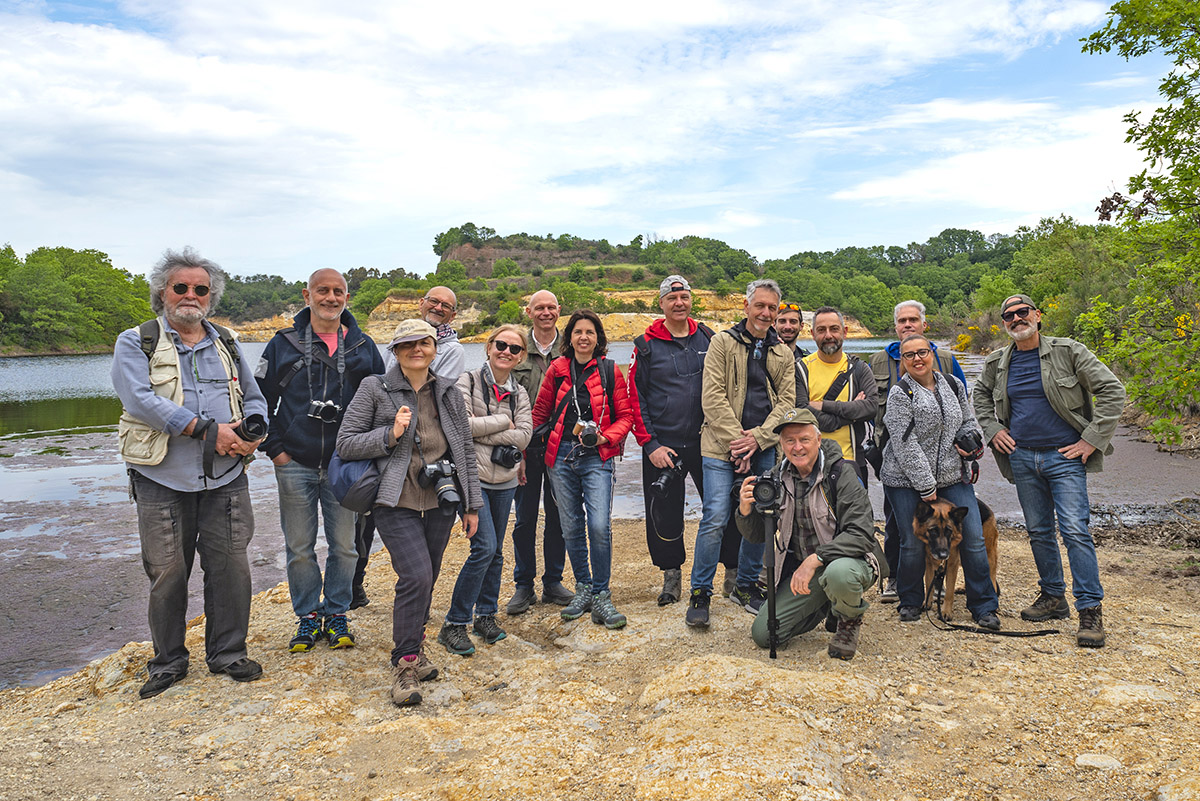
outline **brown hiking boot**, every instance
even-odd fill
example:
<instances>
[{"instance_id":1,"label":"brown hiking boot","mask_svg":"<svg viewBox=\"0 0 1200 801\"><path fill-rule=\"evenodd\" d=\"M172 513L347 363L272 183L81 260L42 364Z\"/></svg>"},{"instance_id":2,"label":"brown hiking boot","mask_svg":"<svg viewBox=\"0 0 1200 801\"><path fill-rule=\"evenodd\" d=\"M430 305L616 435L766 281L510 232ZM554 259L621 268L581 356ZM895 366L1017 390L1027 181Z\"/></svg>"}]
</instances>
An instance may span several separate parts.
<instances>
[{"instance_id":1,"label":"brown hiking boot","mask_svg":"<svg viewBox=\"0 0 1200 801\"><path fill-rule=\"evenodd\" d=\"M394 667L394 680L390 693L392 702L399 706L420 705L421 699L417 666L419 659L418 655L408 655L402 657Z\"/></svg>"},{"instance_id":2,"label":"brown hiking boot","mask_svg":"<svg viewBox=\"0 0 1200 801\"><path fill-rule=\"evenodd\" d=\"M830 657L845 660L851 660L856 653L859 635L862 623L862 616L850 619L838 618L837 630L828 647L828 653Z\"/></svg>"},{"instance_id":3,"label":"brown hiking boot","mask_svg":"<svg viewBox=\"0 0 1200 801\"><path fill-rule=\"evenodd\" d=\"M1064 596L1055 596L1049 595L1044 592L1040 592L1034 603L1021 611L1020 615L1023 620L1035 622L1039 622L1054 619L1066 619L1070 617L1070 611L1069 606Z\"/></svg>"},{"instance_id":4,"label":"brown hiking boot","mask_svg":"<svg viewBox=\"0 0 1200 801\"><path fill-rule=\"evenodd\" d=\"M1098 648L1105 646L1105 635L1103 626L1101 605L1094 607L1078 610L1079 624L1077 635L1077 645L1081 647Z\"/></svg>"},{"instance_id":5,"label":"brown hiking boot","mask_svg":"<svg viewBox=\"0 0 1200 801\"><path fill-rule=\"evenodd\" d=\"M416 668L418 679L421 681L427 681L437 679L439 672L439 668L431 663L424 650L424 641L422 641L418 653L418 660Z\"/></svg>"}]
</instances>

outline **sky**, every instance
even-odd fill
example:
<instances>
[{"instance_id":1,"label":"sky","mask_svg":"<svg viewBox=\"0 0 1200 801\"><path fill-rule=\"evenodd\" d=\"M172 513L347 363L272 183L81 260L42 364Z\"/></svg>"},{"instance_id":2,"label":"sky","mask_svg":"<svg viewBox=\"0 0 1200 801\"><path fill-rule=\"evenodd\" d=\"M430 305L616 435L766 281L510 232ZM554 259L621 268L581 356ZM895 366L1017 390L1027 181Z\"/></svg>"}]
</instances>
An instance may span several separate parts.
<instances>
[{"instance_id":1,"label":"sky","mask_svg":"<svg viewBox=\"0 0 1200 801\"><path fill-rule=\"evenodd\" d=\"M1087 0L798 0L787 2L616 0L600 3L367 0L335 4L316 0L151 0L55 2L0 0L0 238L23 255L42 245L98 249L129 272L144 273L165 249L190 245L234 275L278 274L295 281L322 267L434 270L434 236L467 221L505 233L562 234L625 243L636 237L709 236L765 259L842 247L920 243L948 227L1006 234L1060 213L1094 223L1096 203L1141 169L1141 154L1124 142L1127 111L1154 108L1165 59L1083 55L1078 40L1103 25L1108 5Z\"/></svg>"}]
</instances>

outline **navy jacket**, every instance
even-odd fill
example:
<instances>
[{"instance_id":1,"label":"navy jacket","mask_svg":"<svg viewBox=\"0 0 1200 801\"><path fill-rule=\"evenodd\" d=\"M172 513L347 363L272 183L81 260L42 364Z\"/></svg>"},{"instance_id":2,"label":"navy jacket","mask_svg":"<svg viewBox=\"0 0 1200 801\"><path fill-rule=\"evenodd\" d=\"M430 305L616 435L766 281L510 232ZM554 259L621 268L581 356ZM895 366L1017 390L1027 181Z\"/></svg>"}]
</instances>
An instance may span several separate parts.
<instances>
[{"instance_id":1,"label":"navy jacket","mask_svg":"<svg viewBox=\"0 0 1200 801\"><path fill-rule=\"evenodd\" d=\"M332 455L343 413L365 376L384 373L384 362L375 342L361 330L352 314L344 309L340 320L346 328L343 341L344 370L339 381L337 353L331 356L325 343L310 330L311 310L306 307L293 318L293 327L278 331L267 345L254 375L267 401L270 416L268 434L260 449L273 459L284 451L302 465L312 468L326 467ZM308 415L312 400L321 401L331 400L343 410L332 424ZM308 366L298 345L311 337L311 359Z\"/></svg>"},{"instance_id":2,"label":"navy jacket","mask_svg":"<svg viewBox=\"0 0 1200 801\"><path fill-rule=\"evenodd\" d=\"M681 343L672 336L661 319L651 323L643 336L637 338L629 373L629 395L634 414L634 432L638 443L649 453L662 446L678 449L699 444L700 428L704 421L701 398L704 361L713 332L688 318L689 334Z\"/></svg>"}]
</instances>

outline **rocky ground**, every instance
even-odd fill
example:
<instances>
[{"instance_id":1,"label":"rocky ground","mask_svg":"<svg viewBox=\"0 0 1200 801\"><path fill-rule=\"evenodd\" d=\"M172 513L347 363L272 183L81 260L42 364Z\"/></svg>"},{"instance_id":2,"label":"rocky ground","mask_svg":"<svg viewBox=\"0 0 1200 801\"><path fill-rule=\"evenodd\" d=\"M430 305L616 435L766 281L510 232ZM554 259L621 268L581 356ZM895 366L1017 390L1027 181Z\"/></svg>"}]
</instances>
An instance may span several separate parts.
<instances>
[{"instance_id":1,"label":"rocky ground","mask_svg":"<svg viewBox=\"0 0 1200 801\"><path fill-rule=\"evenodd\" d=\"M1004 799L1200 799L1200 703L1196 553L1185 548L1108 540L1100 551L1109 646L1092 652L1074 646L1074 621L1064 621L1059 635L1025 639L942 631L929 622L900 625L891 606L871 605L858 656L849 664L827 658L824 631L802 636L772 662L747 639L750 616L726 600L714 601L712 630L700 633L684 626L682 604L658 608L659 575L646 558L640 522L626 521L615 526L614 596L630 622L622 632L559 619L558 607L538 606L519 618L500 618L510 637L465 659L430 648L443 676L426 686L424 705L401 711L387 700L391 568L380 554L374 558L367 584L373 603L353 614L358 648L293 655L284 648L293 624L285 585L270 589L254 600L250 649L266 670L263 680L246 685L208 674L201 662L203 618L193 620L188 640L195 658L188 678L154 700L137 700L150 645L135 642L48 686L0 691L2 799L20 799L499 799ZM1028 546L1016 531L1005 531L1001 543L1002 620L1009 631L1034 628L1017 618L1035 583ZM466 555L466 541L455 538L436 591L431 638L448 602L454 568Z\"/></svg>"}]
</instances>

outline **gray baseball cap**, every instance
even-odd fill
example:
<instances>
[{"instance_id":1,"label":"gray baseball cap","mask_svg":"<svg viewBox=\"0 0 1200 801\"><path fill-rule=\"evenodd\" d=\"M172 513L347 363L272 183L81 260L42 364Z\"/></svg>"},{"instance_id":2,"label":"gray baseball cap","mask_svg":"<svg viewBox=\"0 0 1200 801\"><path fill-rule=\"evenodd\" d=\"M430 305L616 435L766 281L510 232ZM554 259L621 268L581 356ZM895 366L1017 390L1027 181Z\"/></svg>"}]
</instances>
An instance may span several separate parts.
<instances>
[{"instance_id":1,"label":"gray baseball cap","mask_svg":"<svg viewBox=\"0 0 1200 801\"><path fill-rule=\"evenodd\" d=\"M685 290L691 293L691 288L687 279L680 275L674 274L666 277L661 283L659 289L660 299L670 293L676 291L681 291Z\"/></svg>"}]
</instances>

